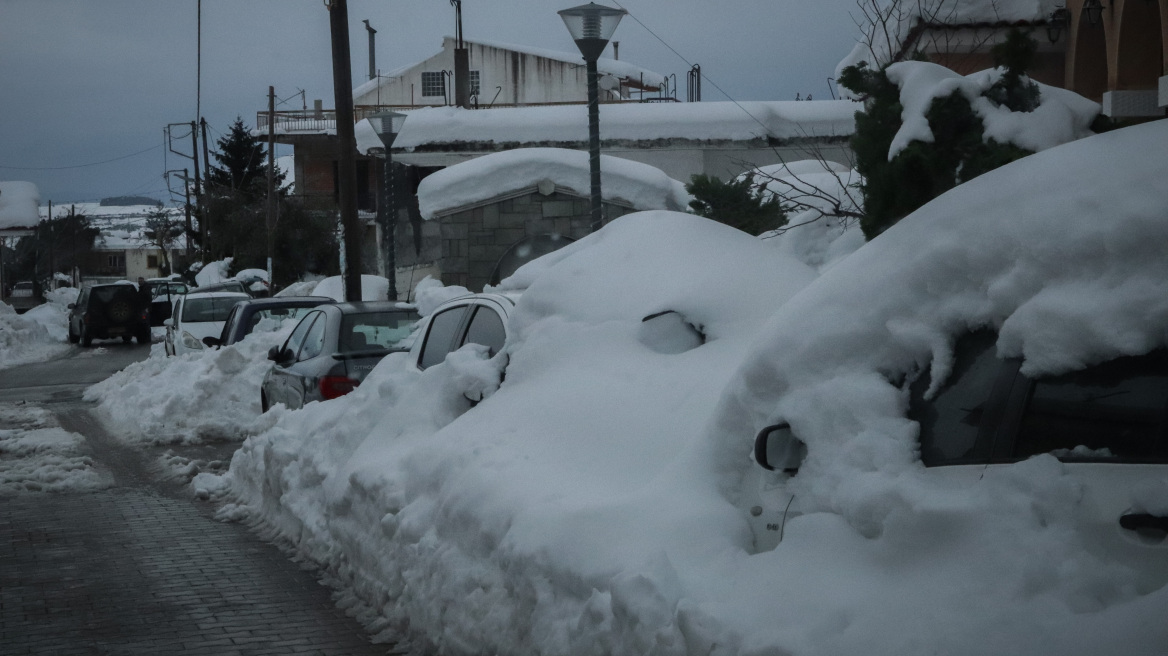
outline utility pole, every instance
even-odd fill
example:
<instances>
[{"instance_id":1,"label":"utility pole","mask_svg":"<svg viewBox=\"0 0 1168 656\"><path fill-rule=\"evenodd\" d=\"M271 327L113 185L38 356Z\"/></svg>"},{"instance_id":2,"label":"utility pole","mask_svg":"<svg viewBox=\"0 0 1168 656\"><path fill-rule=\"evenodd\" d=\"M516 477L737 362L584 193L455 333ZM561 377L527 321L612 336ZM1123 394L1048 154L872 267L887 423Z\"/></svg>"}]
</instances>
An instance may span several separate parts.
<instances>
[{"instance_id":1,"label":"utility pole","mask_svg":"<svg viewBox=\"0 0 1168 656\"><path fill-rule=\"evenodd\" d=\"M51 199L48 204L49 249L49 257L50 291L55 281L55 240L53 232L53 226L52 222L53 218L52 205Z\"/></svg>"},{"instance_id":2,"label":"utility pole","mask_svg":"<svg viewBox=\"0 0 1168 656\"><path fill-rule=\"evenodd\" d=\"M267 263L268 283L270 288L274 281L273 275L274 237L276 205L274 159L275 132L274 128L275 120L275 95L273 86L269 86L268 127L267 207L266 226L267 248Z\"/></svg>"},{"instance_id":3,"label":"utility pole","mask_svg":"<svg viewBox=\"0 0 1168 656\"><path fill-rule=\"evenodd\" d=\"M327 0L326 5L329 10L333 68L334 96L338 144L338 180L340 220L343 232L344 254L347 265L342 278L346 301L353 302L361 300L361 257L360 238L356 202L356 152L354 116L352 92L350 46L348 22L347 0Z\"/></svg>"},{"instance_id":4,"label":"utility pole","mask_svg":"<svg viewBox=\"0 0 1168 656\"><path fill-rule=\"evenodd\" d=\"M198 150L197 125L195 121L190 121L192 144L194 176L194 191L196 198L196 211L200 224L200 239L203 263L206 264L208 260L208 241L209 237L208 222L202 207L202 200Z\"/></svg>"}]
</instances>

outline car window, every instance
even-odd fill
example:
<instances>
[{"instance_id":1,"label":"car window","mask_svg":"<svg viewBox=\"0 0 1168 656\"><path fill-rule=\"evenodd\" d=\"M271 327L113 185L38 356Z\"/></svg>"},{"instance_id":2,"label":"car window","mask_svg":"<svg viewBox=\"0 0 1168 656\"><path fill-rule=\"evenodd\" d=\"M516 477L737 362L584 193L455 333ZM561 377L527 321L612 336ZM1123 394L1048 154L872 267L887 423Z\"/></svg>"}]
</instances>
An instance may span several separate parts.
<instances>
[{"instance_id":1,"label":"car window","mask_svg":"<svg viewBox=\"0 0 1168 656\"><path fill-rule=\"evenodd\" d=\"M321 315L313 324L306 335L303 346L298 354L297 361L304 361L316 357L322 353L324 347L325 332L327 321L321 312Z\"/></svg>"},{"instance_id":2,"label":"car window","mask_svg":"<svg viewBox=\"0 0 1168 656\"><path fill-rule=\"evenodd\" d=\"M484 306L478 306L470 322L464 342L484 345L489 347L489 353L492 357L501 350L505 341L506 335L503 321L494 309Z\"/></svg>"},{"instance_id":3,"label":"car window","mask_svg":"<svg viewBox=\"0 0 1168 656\"><path fill-rule=\"evenodd\" d=\"M317 317L324 313L318 312L314 312L306 317L298 324L284 344L283 349L290 352L294 355L298 353L305 340L306 335Z\"/></svg>"},{"instance_id":4,"label":"car window","mask_svg":"<svg viewBox=\"0 0 1168 656\"><path fill-rule=\"evenodd\" d=\"M909 418L920 424L920 451L922 462L926 465L987 463L992 455L994 427L991 417L987 417L991 396L1002 369L1002 361L995 356L995 335L986 331L972 334L959 341L956 347L953 369L944 384L931 400L925 400L924 395L930 384L930 377L926 375L915 381L911 387Z\"/></svg>"},{"instance_id":5,"label":"car window","mask_svg":"<svg viewBox=\"0 0 1168 656\"><path fill-rule=\"evenodd\" d=\"M459 306L444 311L432 317L419 360L418 366L422 369L441 363L449 352L453 344L456 332L467 309L467 306Z\"/></svg>"},{"instance_id":6,"label":"car window","mask_svg":"<svg viewBox=\"0 0 1168 656\"><path fill-rule=\"evenodd\" d=\"M239 323L241 312L241 308L238 304L232 308L220 336L220 343L226 345L230 335L232 335Z\"/></svg>"},{"instance_id":7,"label":"car window","mask_svg":"<svg viewBox=\"0 0 1168 656\"><path fill-rule=\"evenodd\" d=\"M404 348L403 342L412 334L419 316L415 313L404 311L388 311L344 315L342 320L338 346L338 350L343 353L367 351L380 351Z\"/></svg>"},{"instance_id":8,"label":"car window","mask_svg":"<svg viewBox=\"0 0 1168 656\"><path fill-rule=\"evenodd\" d=\"M1027 400L1013 454L1017 459L1048 451L1065 460L1168 462L1168 435L1165 430L1168 411L1168 353L1162 350L1149 355L1122 358L1077 372L1035 380Z\"/></svg>"},{"instance_id":9,"label":"car window","mask_svg":"<svg viewBox=\"0 0 1168 656\"><path fill-rule=\"evenodd\" d=\"M225 321L233 307L244 299L233 297L187 297L182 309L181 320L185 322L210 322Z\"/></svg>"}]
</instances>

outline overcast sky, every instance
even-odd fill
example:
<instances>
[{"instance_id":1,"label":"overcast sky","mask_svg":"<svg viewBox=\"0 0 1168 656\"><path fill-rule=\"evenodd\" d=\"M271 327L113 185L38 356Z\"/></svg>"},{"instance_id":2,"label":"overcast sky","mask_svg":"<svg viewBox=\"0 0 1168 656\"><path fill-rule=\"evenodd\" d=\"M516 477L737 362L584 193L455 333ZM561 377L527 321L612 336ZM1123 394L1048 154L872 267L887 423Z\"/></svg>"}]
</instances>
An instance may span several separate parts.
<instances>
[{"instance_id":1,"label":"overcast sky","mask_svg":"<svg viewBox=\"0 0 1168 656\"><path fill-rule=\"evenodd\" d=\"M0 180L30 180L40 187L43 202L91 201L118 195L146 195L169 201L163 171L190 167L190 161L164 151L163 130L168 123L190 122L197 114L197 0L0 0ZM725 100L715 84L736 100L792 99L798 94L830 98L827 79L855 42L854 0L616 0L645 26L626 16L613 38L621 43L620 58L657 72L677 75L683 100L688 62L700 63L708 80L703 84L703 100ZM321 0L202 0L202 44L201 107L213 140L224 133L237 115L254 127L257 112L266 108L268 85L274 86L282 109L300 109L302 88L309 104L319 97L329 109L333 104L328 13ZM349 14L354 85L368 78L367 43L363 18L377 30L377 67L383 71L428 57L441 49L442 37L454 32L454 11L448 0L349 0ZM464 36L577 52L556 11L578 4L583 0L464 0Z\"/></svg>"}]
</instances>

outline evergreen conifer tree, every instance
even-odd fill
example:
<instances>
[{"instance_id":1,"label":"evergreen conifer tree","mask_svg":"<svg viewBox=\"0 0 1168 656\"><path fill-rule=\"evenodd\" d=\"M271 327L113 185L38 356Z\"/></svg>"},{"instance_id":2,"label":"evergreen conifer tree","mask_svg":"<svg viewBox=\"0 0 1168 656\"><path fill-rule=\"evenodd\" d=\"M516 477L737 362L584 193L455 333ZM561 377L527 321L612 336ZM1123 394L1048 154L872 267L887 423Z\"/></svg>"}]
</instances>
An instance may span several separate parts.
<instances>
[{"instance_id":1,"label":"evergreen conifer tree","mask_svg":"<svg viewBox=\"0 0 1168 656\"><path fill-rule=\"evenodd\" d=\"M266 198L267 152L265 143L250 134L249 129L238 116L226 135L217 140L218 149L212 154L218 165L210 165L206 176L208 185L214 194L229 191L241 191L253 197ZM284 177L282 173L277 170L276 188L282 187Z\"/></svg>"},{"instance_id":2,"label":"evergreen conifer tree","mask_svg":"<svg viewBox=\"0 0 1168 656\"><path fill-rule=\"evenodd\" d=\"M686 190L695 197L690 203L690 208L698 215L718 221L755 235L782 227L788 221L778 198L757 193L752 174L726 183L715 177L702 174L691 176L691 182L686 185Z\"/></svg>"}]
</instances>

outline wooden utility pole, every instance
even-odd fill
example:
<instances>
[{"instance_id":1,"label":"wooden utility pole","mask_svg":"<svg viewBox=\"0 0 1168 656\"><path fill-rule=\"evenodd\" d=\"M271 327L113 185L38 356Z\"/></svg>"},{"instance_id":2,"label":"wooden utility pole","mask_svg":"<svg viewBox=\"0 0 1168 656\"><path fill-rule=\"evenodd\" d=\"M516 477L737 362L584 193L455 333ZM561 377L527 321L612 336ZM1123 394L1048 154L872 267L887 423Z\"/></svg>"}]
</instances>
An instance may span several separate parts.
<instances>
[{"instance_id":1,"label":"wooden utility pole","mask_svg":"<svg viewBox=\"0 0 1168 656\"><path fill-rule=\"evenodd\" d=\"M274 156L275 136L275 95L273 86L269 86L268 127L267 207L266 226L267 248L267 268L269 289L274 282L273 271L273 262L275 241L274 237L276 205L275 184L275 160Z\"/></svg>"},{"instance_id":2,"label":"wooden utility pole","mask_svg":"<svg viewBox=\"0 0 1168 656\"><path fill-rule=\"evenodd\" d=\"M333 67L335 112L339 151L337 155L340 222L343 228L344 258L348 265L342 277L346 301L353 302L361 300L361 252L360 241L361 233L358 221L356 202L356 148L351 73L350 41L348 23L347 0L330 0L325 4L329 8Z\"/></svg>"}]
</instances>

